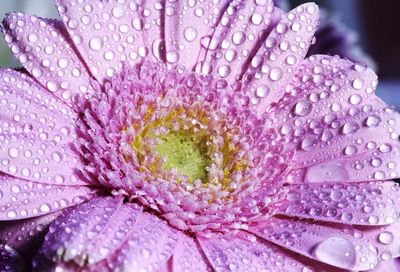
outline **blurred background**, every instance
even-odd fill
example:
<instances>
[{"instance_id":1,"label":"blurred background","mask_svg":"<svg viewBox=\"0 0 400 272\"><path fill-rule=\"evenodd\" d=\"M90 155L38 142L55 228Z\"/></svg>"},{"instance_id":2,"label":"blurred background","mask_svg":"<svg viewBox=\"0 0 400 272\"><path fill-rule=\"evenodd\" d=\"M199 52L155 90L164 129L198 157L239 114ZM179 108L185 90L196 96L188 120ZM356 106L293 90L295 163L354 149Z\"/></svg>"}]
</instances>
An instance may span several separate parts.
<instances>
[{"instance_id":1,"label":"blurred background","mask_svg":"<svg viewBox=\"0 0 400 272\"><path fill-rule=\"evenodd\" d=\"M396 106L400 111L400 50L399 19L400 1L350 0L316 0L315 2L323 9L320 29L317 35L317 41L311 50L311 53L337 54L355 61L367 64L376 70L380 80L377 91L380 96L389 104ZM58 17L57 13L52 0L0 0L0 16L4 17L5 13L13 11L21 11L44 17ZM14 59L1 37L0 42L0 66L18 66L18 62ZM297 5L310 1L298 0L275 0L276 4L287 10Z\"/></svg>"}]
</instances>

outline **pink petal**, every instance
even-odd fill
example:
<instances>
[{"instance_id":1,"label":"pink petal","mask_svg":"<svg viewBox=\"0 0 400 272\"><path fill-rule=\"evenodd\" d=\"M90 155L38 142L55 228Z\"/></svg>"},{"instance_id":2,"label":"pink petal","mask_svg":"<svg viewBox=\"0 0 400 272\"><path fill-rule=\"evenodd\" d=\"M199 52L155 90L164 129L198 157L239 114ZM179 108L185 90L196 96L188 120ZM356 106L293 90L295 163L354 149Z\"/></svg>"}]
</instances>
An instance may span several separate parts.
<instances>
[{"instance_id":1,"label":"pink petal","mask_svg":"<svg viewBox=\"0 0 400 272\"><path fill-rule=\"evenodd\" d=\"M377 83L375 73L371 70L336 57L320 56L312 56L301 65L291 84L291 92L285 95L282 101L271 109L277 124L282 124L278 128L283 134L287 134L296 145L297 151L292 166L295 170L292 177L297 182L348 181L381 180L399 177L400 167L396 162L400 157L400 153L398 139L399 131L394 112L372 93Z\"/></svg>"},{"instance_id":2,"label":"pink petal","mask_svg":"<svg viewBox=\"0 0 400 272\"><path fill-rule=\"evenodd\" d=\"M67 207L79 204L91 197L94 191L87 187L71 187L65 186L49 185L25 181L5 175L0 175L0 194L1 198L0 221L13 220L34 217L58 211Z\"/></svg>"},{"instance_id":3,"label":"pink petal","mask_svg":"<svg viewBox=\"0 0 400 272\"><path fill-rule=\"evenodd\" d=\"M166 1L165 11L165 44L167 55L167 62L174 64L178 58L179 62L179 65L183 65L186 69L191 70L196 64L201 50L206 50L201 45L201 43L210 38L214 28L215 22L219 20L221 15L227 7L228 0L224 0L220 1L194 1L187 5L177 1Z\"/></svg>"},{"instance_id":4,"label":"pink petal","mask_svg":"<svg viewBox=\"0 0 400 272\"><path fill-rule=\"evenodd\" d=\"M95 198L88 202L66 212L61 216L51 225L42 248L44 255L56 262L64 261L67 262L73 260L79 264L87 263L91 265L100 261L113 254L116 249L125 241L126 237L135 225L136 219L141 214L141 209L133 205L122 205L122 198L118 197L112 198Z\"/></svg>"},{"instance_id":5,"label":"pink petal","mask_svg":"<svg viewBox=\"0 0 400 272\"><path fill-rule=\"evenodd\" d=\"M305 266L294 258L296 256L291 256L276 246L255 237L250 237L244 233L240 233L236 236L217 234L212 234L211 236L206 238L200 237L198 239L204 252L215 271L252 271L256 272L265 270L272 271L279 271L292 272L301 271Z\"/></svg>"},{"instance_id":6,"label":"pink petal","mask_svg":"<svg viewBox=\"0 0 400 272\"><path fill-rule=\"evenodd\" d=\"M140 58L148 55L148 50L144 46L141 30L145 27L142 19L139 14L139 7L135 2L130 0L124 4L120 4L115 1L103 1L93 0L74 2L71 5L72 0L56 0L58 10L73 41L90 70L93 75L101 82L108 76L121 69L124 62L134 65ZM156 28L156 27L147 23L146 27Z\"/></svg>"},{"instance_id":7,"label":"pink petal","mask_svg":"<svg viewBox=\"0 0 400 272\"><path fill-rule=\"evenodd\" d=\"M395 247L389 247L378 240L378 235L387 231L393 234L398 224L381 227L360 227L360 229L347 225L334 224L326 225L311 223L302 220L278 218L273 218L267 222L250 228L249 231L273 243L308 257L336 267L347 269L364 271L374 267L380 262L380 257L384 252L388 251L394 256L398 256L400 249ZM393 245L397 245L394 240ZM371 232L367 232L368 228Z\"/></svg>"},{"instance_id":8,"label":"pink petal","mask_svg":"<svg viewBox=\"0 0 400 272\"><path fill-rule=\"evenodd\" d=\"M195 240L185 234L179 233L179 240L174 251L173 258L172 256L173 262L173 271L177 272L184 271L202 272L205 271L213 271L203 256L198 244Z\"/></svg>"},{"instance_id":9,"label":"pink petal","mask_svg":"<svg viewBox=\"0 0 400 272\"><path fill-rule=\"evenodd\" d=\"M318 7L313 3L307 3L296 8L285 15L270 34L263 45L256 54L252 61L252 65L250 65L248 71L244 76L245 89L248 89L251 95L258 99L252 101L256 106L257 111L261 114L265 112L270 104L278 101L285 94L287 85L293 77L296 68L303 59L307 52L315 32L318 22L319 16Z\"/></svg>"},{"instance_id":10,"label":"pink petal","mask_svg":"<svg viewBox=\"0 0 400 272\"><path fill-rule=\"evenodd\" d=\"M390 181L386 182L368 182L353 184L332 183L295 185L290 185L286 198L278 208L278 214L296 217L307 218L315 220L333 222L356 225L387 225L397 221L398 217L397 203L400 202L400 194L398 185Z\"/></svg>"},{"instance_id":11,"label":"pink petal","mask_svg":"<svg viewBox=\"0 0 400 272\"><path fill-rule=\"evenodd\" d=\"M5 39L12 51L30 74L52 93L71 106L74 103L70 99L76 94L91 92L90 81L90 77L81 61L72 47L72 42L66 32L61 22L54 20L46 20L33 16L17 13L12 13L7 16L2 23Z\"/></svg>"},{"instance_id":12,"label":"pink petal","mask_svg":"<svg viewBox=\"0 0 400 272\"><path fill-rule=\"evenodd\" d=\"M4 222L4 221L0 223L0 243L6 244L17 250L20 254L26 258L32 258L36 253L36 251L41 243L44 236L47 231L47 227L58 217L61 212L52 213L42 216L27 219L11 221L12 222Z\"/></svg>"},{"instance_id":13,"label":"pink petal","mask_svg":"<svg viewBox=\"0 0 400 272\"><path fill-rule=\"evenodd\" d=\"M114 255L113 259L109 259L108 264L113 270L134 271L139 271L139 269L156 271L162 268L172 255L178 241L178 236L177 231L168 226L165 222L159 219L155 216L147 213L142 213L129 238Z\"/></svg>"},{"instance_id":14,"label":"pink petal","mask_svg":"<svg viewBox=\"0 0 400 272\"><path fill-rule=\"evenodd\" d=\"M78 179L74 172L80 162L78 155L73 152L70 146L75 138L75 131L74 124L77 116L69 107L45 90L31 78L22 73L3 68L0 72L0 98L2 102L2 111L0 115L0 171L24 179L51 184L73 185L88 184Z\"/></svg>"},{"instance_id":15,"label":"pink petal","mask_svg":"<svg viewBox=\"0 0 400 272\"><path fill-rule=\"evenodd\" d=\"M372 270L368 270L371 272L399 272L400 270L400 259L398 258L396 259L391 259L387 261L381 262L378 267Z\"/></svg>"}]
</instances>

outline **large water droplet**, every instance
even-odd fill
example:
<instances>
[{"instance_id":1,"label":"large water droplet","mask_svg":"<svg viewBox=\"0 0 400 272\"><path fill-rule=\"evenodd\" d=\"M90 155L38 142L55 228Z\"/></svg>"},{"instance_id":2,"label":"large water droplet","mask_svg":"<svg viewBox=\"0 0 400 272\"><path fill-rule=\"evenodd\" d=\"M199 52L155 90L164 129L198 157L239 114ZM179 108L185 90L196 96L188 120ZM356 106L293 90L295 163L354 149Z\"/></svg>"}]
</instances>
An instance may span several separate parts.
<instances>
[{"instance_id":1,"label":"large water droplet","mask_svg":"<svg viewBox=\"0 0 400 272\"><path fill-rule=\"evenodd\" d=\"M272 68L269 76L272 81L276 81L280 79L281 79L281 78L283 74L282 70L278 67L273 67L275 68Z\"/></svg>"},{"instance_id":2,"label":"large water droplet","mask_svg":"<svg viewBox=\"0 0 400 272\"><path fill-rule=\"evenodd\" d=\"M184 31L184 36L186 40L190 42L195 40L197 36L197 30L193 27L187 27Z\"/></svg>"},{"instance_id":3,"label":"large water droplet","mask_svg":"<svg viewBox=\"0 0 400 272\"><path fill-rule=\"evenodd\" d=\"M89 46L92 50L97 51L99 51L103 46L103 42L101 38L96 36L91 39L90 38Z\"/></svg>"},{"instance_id":4,"label":"large water droplet","mask_svg":"<svg viewBox=\"0 0 400 272\"><path fill-rule=\"evenodd\" d=\"M301 102L297 102L294 108L294 113L297 115L301 116L305 116L309 114L311 112L312 108L312 104L310 102L306 101L299 101Z\"/></svg>"},{"instance_id":5,"label":"large water droplet","mask_svg":"<svg viewBox=\"0 0 400 272\"><path fill-rule=\"evenodd\" d=\"M364 84L362 79L356 78L353 82L352 86L353 86L354 89L359 90L363 87L363 83Z\"/></svg>"},{"instance_id":6,"label":"large water droplet","mask_svg":"<svg viewBox=\"0 0 400 272\"><path fill-rule=\"evenodd\" d=\"M348 134L356 132L359 128L359 125L355 123L351 123L353 122L349 123L345 123L342 128L342 133L344 134Z\"/></svg>"},{"instance_id":7,"label":"large water droplet","mask_svg":"<svg viewBox=\"0 0 400 272\"><path fill-rule=\"evenodd\" d=\"M378 237L378 240L383 244L387 244L385 245L392 243L392 242L394 238L393 233L388 231L383 231L385 232L380 233Z\"/></svg>"},{"instance_id":8,"label":"large water droplet","mask_svg":"<svg viewBox=\"0 0 400 272\"><path fill-rule=\"evenodd\" d=\"M355 249L352 243L347 239L343 237L330 237L318 244L314 252L315 257L325 263L335 266L343 268L351 268L355 265L356 261L356 254Z\"/></svg>"},{"instance_id":9,"label":"large water droplet","mask_svg":"<svg viewBox=\"0 0 400 272\"><path fill-rule=\"evenodd\" d=\"M376 115L372 115L368 117L367 118L365 122L365 124L369 127L374 127L378 126L381 121L380 117Z\"/></svg>"}]
</instances>

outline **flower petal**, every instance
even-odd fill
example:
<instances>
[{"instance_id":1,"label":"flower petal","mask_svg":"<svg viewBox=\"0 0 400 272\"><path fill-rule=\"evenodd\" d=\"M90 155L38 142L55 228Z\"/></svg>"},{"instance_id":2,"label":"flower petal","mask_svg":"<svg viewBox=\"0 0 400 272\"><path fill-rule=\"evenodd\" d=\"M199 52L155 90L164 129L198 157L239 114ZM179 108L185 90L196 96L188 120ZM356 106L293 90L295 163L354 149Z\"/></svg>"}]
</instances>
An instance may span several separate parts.
<instances>
[{"instance_id":1,"label":"flower petal","mask_svg":"<svg viewBox=\"0 0 400 272\"><path fill-rule=\"evenodd\" d=\"M178 1L167 1L165 8L165 33L166 61L172 64L178 62L188 70L192 70L198 61L200 50L205 50L201 45L203 39L208 39L213 31L215 24L219 20L221 15L227 8L229 0L223 0L221 1L194 1L190 2L186 5Z\"/></svg>"},{"instance_id":2,"label":"flower petal","mask_svg":"<svg viewBox=\"0 0 400 272\"><path fill-rule=\"evenodd\" d=\"M280 17L281 13L279 9L274 9L272 0L260 2L256 5L250 1L232 1L224 13L221 13L221 18L214 32L208 37L203 37L200 44L208 49L206 57L202 63L197 68L197 72L210 73L212 72L227 80L230 83L234 83L246 70L249 65L252 58L265 40L268 33L273 26L277 21L275 17Z\"/></svg>"},{"instance_id":3,"label":"flower petal","mask_svg":"<svg viewBox=\"0 0 400 272\"><path fill-rule=\"evenodd\" d=\"M371 272L386 272L391 271L395 272L396 271L400 271L400 259L398 258L394 259L391 259L380 263L378 267L372 270L369 271Z\"/></svg>"},{"instance_id":4,"label":"flower petal","mask_svg":"<svg viewBox=\"0 0 400 272\"><path fill-rule=\"evenodd\" d=\"M178 232L170 227L163 221L159 219L155 216L144 212L140 217L131 234L126 241L115 254L113 259L108 259L109 266L115 271L137 271L141 268L145 270L157 270L162 268L172 255L178 241Z\"/></svg>"},{"instance_id":5,"label":"flower petal","mask_svg":"<svg viewBox=\"0 0 400 272\"><path fill-rule=\"evenodd\" d=\"M4 19L2 24L6 42L27 71L46 88L56 96L70 105L73 105L72 98L75 94L83 94L92 91L90 84L90 77L83 63L82 63L74 50L72 42L67 34L65 29L60 21L54 20L46 20L33 16L27 15L20 13L11 13Z\"/></svg>"},{"instance_id":6,"label":"flower petal","mask_svg":"<svg viewBox=\"0 0 400 272\"><path fill-rule=\"evenodd\" d=\"M213 234L208 238L198 237L199 242L204 252L215 271L262 271L266 269L273 271L285 271L290 272L301 271L305 266L294 258L276 246L255 237L251 237L247 234L240 232L237 236L218 234Z\"/></svg>"},{"instance_id":7,"label":"flower petal","mask_svg":"<svg viewBox=\"0 0 400 272\"><path fill-rule=\"evenodd\" d=\"M7 69L0 69L0 96L2 111L0 115L0 171L24 179L51 184L70 185L82 185L87 183L79 179L74 172L80 162L78 155L71 150L71 144L75 138L75 130L74 126L76 115L69 107L46 91L31 78L22 73Z\"/></svg>"},{"instance_id":8,"label":"flower petal","mask_svg":"<svg viewBox=\"0 0 400 272\"><path fill-rule=\"evenodd\" d=\"M87 187L72 187L52 185L45 185L38 183L25 181L5 175L0 175L0 192L1 200L0 221L14 220L34 217L58 211L67 207L76 205L81 203L92 196L91 195L94 191Z\"/></svg>"},{"instance_id":9,"label":"flower petal","mask_svg":"<svg viewBox=\"0 0 400 272\"><path fill-rule=\"evenodd\" d=\"M96 198L75 208L71 209L58 218L50 227L49 232L46 236L42 249L43 254L53 261L58 262L63 261L67 262L73 260L78 264L88 263L90 265L98 262L113 254L125 240L127 235L135 225L137 218L141 214L141 209L133 205L122 205L122 198L119 197L109 198Z\"/></svg>"},{"instance_id":10,"label":"flower petal","mask_svg":"<svg viewBox=\"0 0 400 272\"><path fill-rule=\"evenodd\" d=\"M263 114L271 103L276 102L284 95L286 86L293 76L295 71L296 66L300 64L306 54L311 42L317 26L319 17L318 7L313 3L308 3L299 6L290 12L284 17L281 20L270 34L263 45L258 51L254 57L250 66L244 77L244 88L248 90L249 94L254 98L252 102L256 105L256 109L259 114Z\"/></svg>"},{"instance_id":11,"label":"flower petal","mask_svg":"<svg viewBox=\"0 0 400 272\"><path fill-rule=\"evenodd\" d=\"M389 232L393 235L397 224L381 227L365 227L355 228L349 225L332 224L326 225L311 223L306 221L300 220L280 218L273 218L269 221L250 228L249 231L271 242L308 257L336 267L353 270L362 271L370 269L377 266L383 253L386 252L392 256L398 256L400 249L380 242L379 237L381 233ZM397 243L393 242L393 246Z\"/></svg>"},{"instance_id":12,"label":"flower petal","mask_svg":"<svg viewBox=\"0 0 400 272\"><path fill-rule=\"evenodd\" d=\"M160 28L149 23L145 25L139 12L143 12L142 6L131 0L127 1L123 4L117 3L117 1L106 1L90 0L86 1L56 0L58 10L73 41L90 70L93 75L101 82L108 76L121 69L124 61L133 66L141 58L147 55L148 51L143 40L142 31L143 27L150 28L157 28L158 33Z\"/></svg>"},{"instance_id":13,"label":"flower petal","mask_svg":"<svg viewBox=\"0 0 400 272\"><path fill-rule=\"evenodd\" d=\"M394 178L400 175L400 166L396 163L400 156L400 146L398 141L399 131L394 111L386 106L382 101L373 94L377 82L375 73L367 68L336 57L322 56L312 56L299 67L291 83L291 91L285 95L280 103L271 108L270 112L274 117L275 123L282 124L278 128L282 134L287 135L296 146L297 151L291 166L296 170L291 174L295 182L352 181L378 180Z\"/></svg>"},{"instance_id":14,"label":"flower petal","mask_svg":"<svg viewBox=\"0 0 400 272\"><path fill-rule=\"evenodd\" d=\"M213 271L203 256L198 244L195 240L185 234L179 233L179 240L174 251L173 258L173 262L172 267L174 272L187 271L199 272L208 271Z\"/></svg>"},{"instance_id":15,"label":"flower petal","mask_svg":"<svg viewBox=\"0 0 400 272\"><path fill-rule=\"evenodd\" d=\"M388 225L398 220L398 211L396 203L400 202L400 197L399 186L389 180L388 182L368 182L353 184L332 183L295 185L290 185L286 199L278 208L278 214L296 217L307 218L316 220L356 225Z\"/></svg>"},{"instance_id":16,"label":"flower petal","mask_svg":"<svg viewBox=\"0 0 400 272\"><path fill-rule=\"evenodd\" d=\"M47 231L47 227L59 216L61 212L60 211L52 213L42 216L26 219L19 220L8 222L0 222L0 243L5 244L13 248L19 252L24 258L31 259L36 253L43 240L44 236Z\"/></svg>"},{"instance_id":17,"label":"flower petal","mask_svg":"<svg viewBox=\"0 0 400 272\"><path fill-rule=\"evenodd\" d=\"M25 264L23 260L18 253L14 249L7 245L0 244L0 271L5 272L19 272L26 271Z\"/></svg>"}]
</instances>

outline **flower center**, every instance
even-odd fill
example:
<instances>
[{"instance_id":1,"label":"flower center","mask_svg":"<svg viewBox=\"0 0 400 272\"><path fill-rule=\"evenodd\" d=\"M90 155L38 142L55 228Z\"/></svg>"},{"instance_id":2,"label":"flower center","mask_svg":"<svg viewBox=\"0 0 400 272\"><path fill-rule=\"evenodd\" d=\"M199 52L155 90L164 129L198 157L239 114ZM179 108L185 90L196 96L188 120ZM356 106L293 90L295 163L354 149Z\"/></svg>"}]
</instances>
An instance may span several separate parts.
<instances>
[{"instance_id":1,"label":"flower center","mask_svg":"<svg viewBox=\"0 0 400 272\"><path fill-rule=\"evenodd\" d=\"M204 182L207 177L207 168L210 163L210 159L207 153L207 149L206 144L202 138L183 133L170 133L166 135L161 135L158 139L159 143L155 145L155 150L163 159L162 169L167 170L175 170L178 174L187 176L192 181L199 179Z\"/></svg>"}]
</instances>

